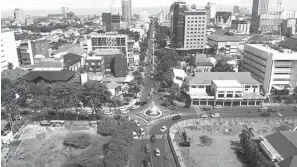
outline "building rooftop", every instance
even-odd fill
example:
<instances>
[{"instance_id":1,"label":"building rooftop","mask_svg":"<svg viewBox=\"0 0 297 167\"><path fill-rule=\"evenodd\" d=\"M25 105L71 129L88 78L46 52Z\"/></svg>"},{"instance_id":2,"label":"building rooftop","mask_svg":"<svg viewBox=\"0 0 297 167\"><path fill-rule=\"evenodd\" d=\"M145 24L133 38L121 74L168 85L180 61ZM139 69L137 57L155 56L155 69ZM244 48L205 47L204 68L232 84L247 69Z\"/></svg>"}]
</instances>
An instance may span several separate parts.
<instances>
[{"instance_id":1,"label":"building rooftop","mask_svg":"<svg viewBox=\"0 0 297 167\"><path fill-rule=\"evenodd\" d=\"M236 80L212 80L212 82L218 87L222 87L224 88L229 87L233 87L231 88L237 87L242 88L242 85Z\"/></svg>"},{"instance_id":2,"label":"building rooftop","mask_svg":"<svg viewBox=\"0 0 297 167\"><path fill-rule=\"evenodd\" d=\"M214 34L209 35L207 38L211 39L218 42L230 41L233 42L238 42L241 40L235 36L231 35L221 35L213 33Z\"/></svg>"},{"instance_id":3,"label":"building rooftop","mask_svg":"<svg viewBox=\"0 0 297 167\"><path fill-rule=\"evenodd\" d=\"M284 41L280 42L279 46L289 49L296 51L297 51L297 38L290 38Z\"/></svg>"},{"instance_id":4,"label":"building rooftop","mask_svg":"<svg viewBox=\"0 0 297 167\"><path fill-rule=\"evenodd\" d=\"M297 167L297 155L290 157L284 160L277 165L280 167Z\"/></svg>"},{"instance_id":5,"label":"building rooftop","mask_svg":"<svg viewBox=\"0 0 297 167\"><path fill-rule=\"evenodd\" d=\"M120 49L97 49L93 51L95 55L108 55L121 54Z\"/></svg>"},{"instance_id":6,"label":"building rooftop","mask_svg":"<svg viewBox=\"0 0 297 167\"><path fill-rule=\"evenodd\" d=\"M108 89L114 89L120 86L122 86L114 81L110 81L112 82L107 83L107 85L106 85Z\"/></svg>"},{"instance_id":7,"label":"building rooftop","mask_svg":"<svg viewBox=\"0 0 297 167\"><path fill-rule=\"evenodd\" d=\"M183 77L183 78L187 76L187 75L183 69L173 69L173 72L175 76Z\"/></svg>"},{"instance_id":8,"label":"building rooftop","mask_svg":"<svg viewBox=\"0 0 297 167\"><path fill-rule=\"evenodd\" d=\"M195 56L195 60L194 60L196 65L199 66L212 66L212 64L210 60L210 59L207 58L205 54L196 54Z\"/></svg>"},{"instance_id":9,"label":"building rooftop","mask_svg":"<svg viewBox=\"0 0 297 167\"><path fill-rule=\"evenodd\" d=\"M73 77L74 77L76 73L75 71L71 71L66 69L60 69L52 70L54 69L49 70L43 69L35 69L31 71L30 72L23 76L25 80L29 81L33 81L37 78L41 77L45 79L50 82L55 81L67 81Z\"/></svg>"},{"instance_id":10,"label":"building rooftop","mask_svg":"<svg viewBox=\"0 0 297 167\"><path fill-rule=\"evenodd\" d=\"M64 61L64 65L66 66L70 66L76 63L81 61L81 56L71 53L68 53L63 56Z\"/></svg>"},{"instance_id":11,"label":"building rooftop","mask_svg":"<svg viewBox=\"0 0 297 167\"><path fill-rule=\"evenodd\" d=\"M291 52L288 53L281 50L281 48L272 48L271 46L263 44L247 44L246 46L245 44L245 49L252 50L254 49L256 52L256 50L260 50L269 53L266 55L271 55L273 56L272 59L275 60L279 59L284 60L297 60L297 53Z\"/></svg>"},{"instance_id":12,"label":"building rooftop","mask_svg":"<svg viewBox=\"0 0 297 167\"><path fill-rule=\"evenodd\" d=\"M284 159L286 159L292 156L297 155L297 132L293 131L282 131L266 136L266 138L269 142Z\"/></svg>"},{"instance_id":13,"label":"building rooftop","mask_svg":"<svg viewBox=\"0 0 297 167\"><path fill-rule=\"evenodd\" d=\"M86 60L102 60L102 56L88 56L87 55Z\"/></svg>"},{"instance_id":14,"label":"building rooftop","mask_svg":"<svg viewBox=\"0 0 297 167\"><path fill-rule=\"evenodd\" d=\"M80 55L84 54L85 53L87 52L82 48L78 45L80 44L67 44L65 45L64 45L60 48L59 49L52 52L53 55L54 53L54 55L62 52L66 52L75 54Z\"/></svg>"},{"instance_id":15,"label":"building rooftop","mask_svg":"<svg viewBox=\"0 0 297 167\"><path fill-rule=\"evenodd\" d=\"M236 80L241 84L261 84L251 76L250 72L196 72L194 76L195 77L188 77L189 84L204 84L211 85L211 81L214 80Z\"/></svg>"}]
</instances>

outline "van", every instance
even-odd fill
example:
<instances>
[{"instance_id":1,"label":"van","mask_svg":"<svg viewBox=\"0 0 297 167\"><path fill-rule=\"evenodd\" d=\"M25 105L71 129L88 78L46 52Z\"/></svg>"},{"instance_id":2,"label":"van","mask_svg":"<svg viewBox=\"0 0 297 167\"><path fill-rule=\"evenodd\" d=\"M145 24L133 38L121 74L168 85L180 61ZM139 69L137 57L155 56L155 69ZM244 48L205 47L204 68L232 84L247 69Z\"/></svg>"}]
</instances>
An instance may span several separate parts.
<instances>
[{"instance_id":1,"label":"van","mask_svg":"<svg viewBox=\"0 0 297 167\"><path fill-rule=\"evenodd\" d=\"M184 147L190 147L190 142L183 142L179 143L179 146Z\"/></svg>"},{"instance_id":2,"label":"van","mask_svg":"<svg viewBox=\"0 0 297 167\"><path fill-rule=\"evenodd\" d=\"M150 153L150 149L149 144L146 144L145 151L146 153Z\"/></svg>"}]
</instances>

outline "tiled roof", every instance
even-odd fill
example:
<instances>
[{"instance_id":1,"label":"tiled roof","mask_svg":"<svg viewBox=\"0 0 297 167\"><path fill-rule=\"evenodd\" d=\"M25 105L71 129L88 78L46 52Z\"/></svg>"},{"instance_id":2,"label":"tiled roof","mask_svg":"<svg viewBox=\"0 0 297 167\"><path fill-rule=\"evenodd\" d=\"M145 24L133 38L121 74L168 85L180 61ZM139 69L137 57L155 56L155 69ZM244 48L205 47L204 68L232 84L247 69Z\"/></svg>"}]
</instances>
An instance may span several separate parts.
<instances>
[{"instance_id":1,"label":"tiled roof","mask_svg":"<svg viewBox=\"0 0 297 167\"><path fill-rule=\"evenodd\" d=\"M30 71L23 70L19 68L15 68L17 69L8 70L10 69L4 70L1 72L1 78L7 78L13 80L14 80L28 73Z\"/></svg>"},{"instance_id":2,"label":"tiled roof","mask_svg":"<svg viewBox=\"0 0 297 167\"><path fill-rule=\"evenodd\" d=\"M297 38L290 38L284 41L280 42L279 46L280 46L290 49L297 51Z\"/></svg>"},{"instance_id":3,"label":"tiled roof","mask_svg":"<svg viewBox=\"0 0 297 167\"><path fill-rule=\"evenodd\" d=\"M220 42L228 41L237 42L241 40L235 36L229 35L222 35L216 34L212 33L214 34L209 35L207 38L211 39L215 41Z\"/></svg>"},{"instance_id":4,"label":"tiled roof","mask_svg":"<svg viewBox=\"0 0 297 167\"><path fill-rule=\"evenodd\" d=\"M196 72L194 77L190 77L188 78L189 82L189 84L211 84L211 81L214 80L237 80L239 83L244 84L260 84L258 81L253 78L249 72Z\"/></svg>"},{"instance_id":5,"label":"tiled roof","mask_svg":"<svg viewBox=\"0 0 297 167\"><path fill-rule=\"evenodd\" d=\"M64 65L67 66L67 67L72 65L76 63L81 61L81 56L75 54L69 53L65 54L63 57L64 61Z\"/></svg>"},{"instance_id":6,"label":"tiled roof","mask_svg":"<svg viewBox=\"0 0 297 167\"><path fill-rule=\"evenodd\" d=\"M269 142L284 159L286 159L294 155L297 155L297 133L292 131L281 131L268 136L266 136L266 138Z\"/></svg>"},{"instance_id":7,"label":"tiled roof","mask_svg":"<svg viewBox=\"0 0 297 167\"><path fill-rule=\"evenodd\" d=\"M74 77L76 73L77 72L68 70L66 69L62 69L64 70L52 71L31 71L22 77L28 81L34 81L36 78L41 77L49 81L49 82L56 81L67 81L73 77Z\"/></svg>"},{"instance_id":8,"label":"tiled roof","mask_svg":"<svg viewBox=\"0 0 297 167\"><path fill-rule=\"evenodd\" d=\"M59 49L52 52L52 54L57 54L63 52L73 53L74 54L81 55L87 52L77 44L67 44L65 45L64 45L60 48Z\"/></svg>"}]
</instances>

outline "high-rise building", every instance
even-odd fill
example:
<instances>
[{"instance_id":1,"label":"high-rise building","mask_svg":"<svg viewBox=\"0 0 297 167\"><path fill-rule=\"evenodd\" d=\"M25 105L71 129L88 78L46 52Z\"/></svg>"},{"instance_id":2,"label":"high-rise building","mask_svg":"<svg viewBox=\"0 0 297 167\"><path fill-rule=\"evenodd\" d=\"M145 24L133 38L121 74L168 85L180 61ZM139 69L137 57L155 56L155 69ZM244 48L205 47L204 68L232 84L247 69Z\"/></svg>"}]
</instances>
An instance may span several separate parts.
<instances>
[{"instance_id":1,"label":"high-rise building","mask_svg":"<svg viewBox=\"0 0 297 167\"><path fill-rule=\"evenodd\" d=\"M1 32L1 71L2 71L9 68L9 66L10 62L13 67L14 68L19 67L19 62L17 53L16 44L14 33L14 31L7 29L2 29Z\"/></svg>"},{"instance_id":2,"label":"high-rise building","mask_svg":"<svg viewBox=\"0 0 297 167\"><path fill-rule=\"evenodd\" d=\"M61 12L63 16L63 18L67 18L67 14L69 11L68 7L61 7Z\"/></svg>"},{"instance_id":3,"label":"high-rise building","mask_svg":"<svg viewBox=\"0 0 297 167\"><path fill-rule=\"evenodd\" d=\"M131 0L122 0L122 13L123 21L130 23L132 19L132 4Z\"/></svg>"},{"instance_id":4,"label":"high-rise building","mask_svg":"<svg viewBox=\"0 0 297 167\"><path fill-rule=\"evenodd\" d=\"M244 49L242 66L244 71L249 71L252 75L252 77L259 81L263 86L263 90L265 94L271 93L275 90L284 90L288 86L291 88L295 88L297 85L297 53L289 50L279 48L275 48L260 44L249 44L245 45Z\"/></svg>"},{"instance_id":5,"label":"high-rise building","mask_svg":"<svg viewBox=\"0 0 297 167\"><path fill-rule=\"evenodd\" d=\"M240 9L240 14L244 16L249 14L249 12L248 8L244 7Z\"/></svg>"},{"instance_id":6,"label":"high-rise building","mask_svg":"<svg viewBox=\"0 0 297 167\"><path fill-rule=\"evenodd\" d=\"M216 13L215 22L216 25L224 28L225 27L231 27L231 21L232 13L230 12L220 11Z\"/></svg>"},{"instance_id":7,"label":"high-rise building","mask_svg":"<svg viewBox=\"0 0 297 167\"><path fill-rule=\"evenodd\" d=\"M264 15L259 15L258 17L257 30L263 32L273 32L278 31L280 26L281 26L282 21L283 20L278 18L280 18L279 15L275 15L263 14Z\"/></svg>"},{"instance_id":8,"label":"high-rise building","mask_svg":"<svg viewBox=\"0 0 297 167\"><path fill-rule=\"evenodd\" d=\"M108 32L112 31L111 30L111 13L102 13L102 21L104 28L105 26L105 31Z\"/></svg>"},{"instance_id":9,"label":"high-rise building","mask_svg":"<svg viewBox=\"0 0 297 167\"><path fill-rule=\"evenodd\" d=\"M111 31L117 32L120 28L121 17L118 13L117 15L109 13L102 13L102 18L103 26L105 27L105 31L108 32L113 32Z\"/></svg>"},{"instance_id":10,"label":"high-rise building","mask_svg":"<svg viewBox=\"0 0 297 167\"><path fill-rule=\"evenodd\" d=\"M206 41L207 17L207 11L204 9L192 9L188 11L183 12L185 13L185 24L184 43L184 48L189 49L204 49Z\"/></svg>"},{"instance_id":11,"label":"high-rise building","mask_svg":"<svg viewBox=\"0 0 297 167\"><path fill-rule=\"evenodd\" d=\"M174 48L183 48L184 46L184 40L185 22L185 16L184 11L188 10L185 2L175 2L171 5L170 10L170 20L171 34L170 39L171 47Z\"/></svg>"},{"instance_id":12,"label":"high-rise building","mask_svg":"<svg viewBox=\"0 0 297 167\"><path fill-rule=\"evenodd\" d=\"M211 19L215 18L217 10L216 9L216 4L214 3L208 2L206 7L204 8L209 9L210 13L209 18Z\"/></svg>"},{"instance_id":13,"label":"high-rise building","mask_svg":"<svg viewBox=\"0 0 297 167\"><path fill-rule=\"evenodd\" d=\"M158 15L158 19L159 23L162 23L166 21L167 20L166 15L167 17L167 12L165 10L161 10Z\"/></svg>"},{"instance_id":14,"label":"high-rise building","mask_svg":"<svg viewBox=\"0 0 297 167\"><path fill-rule=\"evenodd\" d=\"M14 11L14 18L16 22L16 23L20 24L24 24L25 22L24 13L25 12L21 9L16 8Z\"/></svg>"},{"instance_id":15,"label":"high-rise building","mask_svg":"<svg viewBox=\"0 0 297 167\"><path fill-rule=\"evenodd\" d=\"M268 12L268 10L269 0L253 0L252 13L251 24L251 28L253 32L257 32L259 27L259 16L265 14L269 13Z\"/></svg>"},{"instance_id":16,"label":"high-rise building","mask_svg":"<svg viewBox=\"0 0 297 167\"><path fill-rule=\"evenodd\" d=\"M240 11L239 6L234 6L233 11L233 15L239 15L240 13Z\"/></svg>"},{"instance_id":17,"label":"high-rise building","mask_svg":"<svg viewBox=\"0 0 297 167\"><path fill-rule=\"evenodd\" d=\"M26 17L25 22L26 26L28 26L34 24L32 16L27 16L27 19Z\"/></svg>"},{"instance_id":18,"label":"high-rise building","mask_svg":"<svg viewBox=\"0 0 297 167\"><path fill-rule=\"evenodd\" d=\"M296 30L296 19L285 19L287 20L283 20L281 29L282 33L282 35L286 36L287 35L293 35L297 33Z\"/></svg>"}]
</instances>

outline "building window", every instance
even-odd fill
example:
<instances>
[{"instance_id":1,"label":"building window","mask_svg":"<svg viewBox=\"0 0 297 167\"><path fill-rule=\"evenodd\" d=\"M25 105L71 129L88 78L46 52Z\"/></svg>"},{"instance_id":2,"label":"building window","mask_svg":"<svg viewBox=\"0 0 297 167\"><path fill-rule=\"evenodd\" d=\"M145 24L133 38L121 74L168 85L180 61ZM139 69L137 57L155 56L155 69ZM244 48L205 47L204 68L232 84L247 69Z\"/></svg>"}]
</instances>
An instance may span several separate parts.
<instances>
[{"instance_id":1,"label":"building window","mask_svg":"<svg viewBox=\"0 0 297 167\"><path fill-rule=\"evenodd\" d=\"M204 88L204 86L199 86L199 88Z\"/></svg>"},{"instance_id":2,"label":"building window","mask_svg":"<svg viewBox=\"0 0 297 167\"><path fill-rule=\"evenodd\" d=\"M233 96L233 94L227 94L227 98L232 98Z\"/></svg>"},{"instance_id":3,"label":"building window","mask_svg":"<svg viewBox=\"0 0 297 167\"><path fill-rule=\"evenodd\" d=\"M242 93L242 91L235 91L235 93Z\"/></svg>"},{"instance_id":4,"label":"building window","mask_svg":"<svg viewBox=\"0 0 297 167\"><path fill-rule=\"evenodd\" d=\"M235 98L241 98L241 94L235 94Z\"/></svg>"},{"instance_id":5,"label":"building window","mask_svg":"<svg viewBox=\"0 0 297 167\"><path fill-rule=\"evenodd\" d=\"M191 88L197 88L197 86L191 86Z\"/></svg>"},{"instance_id":6,"label":"building window","mask_svg":"<svg viewBox=\"0 0 297 167\"><path fill-rule=\"evenodd\" d=\"M246 89L250 88L250 86L245 86L245 90Z\"/></svg>"},{"instance_id":7,"label":"building window","mask_svg":"<svg viewBox=\"0 0 297 167\"><path fill-rule=\"evenodd\" d=\"M257 88L259 86L252 86L252 88Z\"/></svg>"},{"instance_id":8,"label":"building window","mask_svg":"<svg viewBox=\"0 0 297 167\"><path fill-rule=\"evenodd\" d=\"M233 93L233 91L227 91L227 93Z\"/></svg>"},{"instance_id":9,"label":"building window","mask_svg":"<svg viewBox=\"0 0 297 167\"><path fill-rule=\"evenodd\" d=\"M219 99L220 98L224 97L224 94L218 94Z\"/></svg>"},{"instance_id":10,"label":"building window","mask_svg":"<svg viewBox=\"0 0 297 167\"><path fill-rule=\"evenodd\" d=\"M223 93L224 95L225 91L218 91L218 93Z\"/></svg>"}]
</instances>

